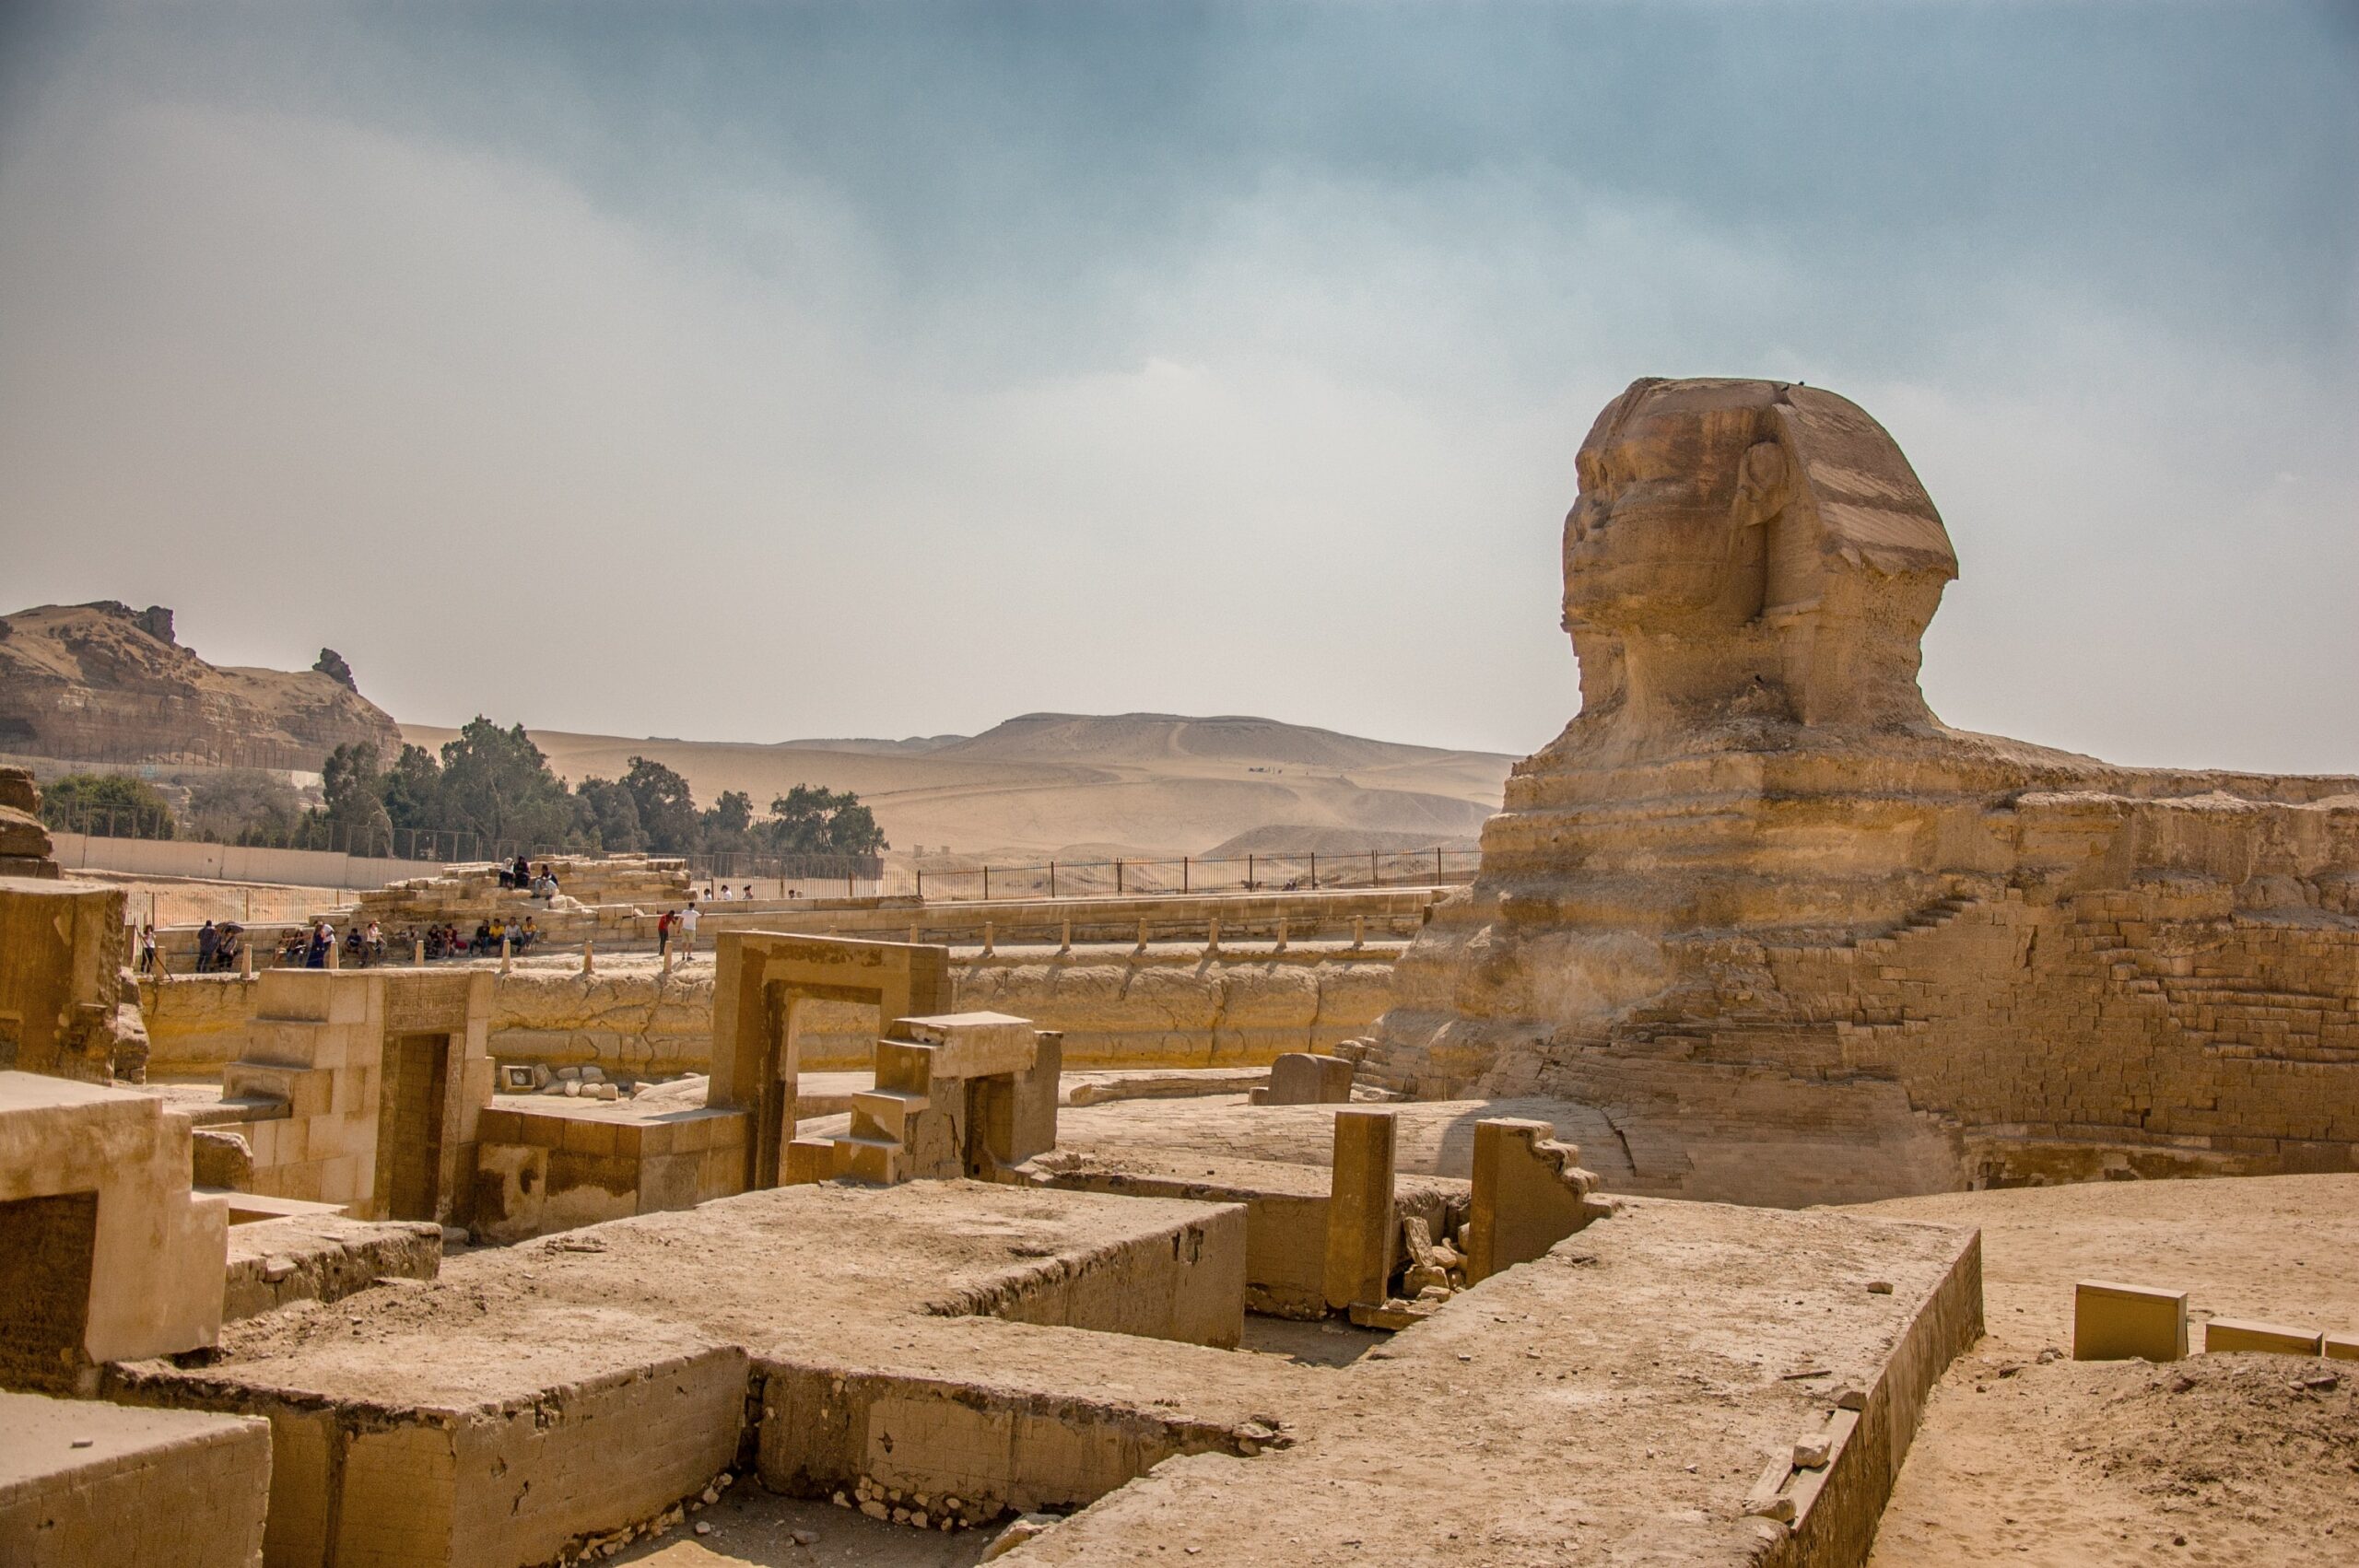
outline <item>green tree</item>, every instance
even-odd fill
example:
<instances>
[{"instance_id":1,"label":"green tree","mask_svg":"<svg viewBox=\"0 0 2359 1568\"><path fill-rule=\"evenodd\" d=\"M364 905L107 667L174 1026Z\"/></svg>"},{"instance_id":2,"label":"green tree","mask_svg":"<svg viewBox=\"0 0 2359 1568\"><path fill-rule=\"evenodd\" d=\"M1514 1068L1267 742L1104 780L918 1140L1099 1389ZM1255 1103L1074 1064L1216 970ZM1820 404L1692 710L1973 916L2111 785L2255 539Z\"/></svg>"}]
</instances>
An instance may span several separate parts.
<instances>
[{"instance_id":1,"label":"green tree","mask_svg":"<svg viewBox=\"0 0 2359 1568\"><path fill-rule=\"evenodd\" d=\"M593 777L584 779L575 791L577 830L606 852L627 852L645 848L646 842L633 792L621 782Z\"/></svg>"},{"instance_id":2,"label":"green tree","mask_svg":"<svg viewBox=\"0 0 2359 1568\"><path fill-rule=\"evenodd\" d=\"M354 854L384 855L392 853L393 824L383 800L385 780L380 766L380 754L373 743L360 742L338 746L324 762L323 772L325 809L322 816L330 844Z\"/></svg>"},{"instance_id":3,"label":"green tree","mask_svg":"<svg viewBox=\"0 0 2359 1568\"><path fill-rule=\"evenodd\" d=\"M260 769L224 769L191 776L189 817L199 836L209 842L284 845L293 842L302 817L300 803L293 787L278 775Z\"/></svg>"},{"instance_id":4,"label":"green tree","mask_svg":"<svg viewBox=\"0 0 2359 1568\"><path fill-rule=\"evenodd\" d=\"M549 770L546 758L521 723L504 731L480 715L442 748L440 797L446 825L471 830L482 840L478 853L489 855L570 841L575 805L565 783Z\"/></svg>"},{"instance_id":5,"label":"green tree","mask_svg":"<svg viewBox=\"0 0 2359 1568\"><path fill-rule=\"evenodd\" d=\"M432 754L415 744L404 744L393 764L380 778L380 795L393 827L427 831L442 826L442 779L440 766Z\"/></svg>"},{"instance_id":6,"label":"green tree","mask_svg":"<svg viewBox=\"0 0 2359 1568\"><path fill-rule=\"evenodd\" d=\"M753 811L749 795L743 791L723 791L713 807L699 814L700 835L704 850L714 853L742 853L752 848Z\"/></svg>"},{"instance_id":7,"label":"green tree","mask_svg":"<svg viewBox=\"0 0 2359 1568\"><path fill-rule=\"evenodd\" d=\"M773 853L816 855L871 855L888 847L869 808L860 803L856 793L799 784L771 802L771 815L758 829L765 848Z\"/></svg>"},{"instance_id":8,"label":"green tree","mask_svg":"<svg viewBox=\"0 0 2359 1568\"><path fill-rule=\"evenodd\" d=\"M169 802L150 783L124 775L76 774L64 777L43 790L41 806L41 820L53 828L115 836L169 839L176 836L176 823Z\"/></svg>"},{"instance_id":9,"label":"green tree","mask_svg":"<svg viewBox=\"0 0 2359 1568\"><path fill-rule=\"evenodd\" d=\"M633 797L646 848L662 854L688 854L699 848L701 825L690 788L683 776L656 761L634 755L621 784Z\"/></svg>"}]
</instances>

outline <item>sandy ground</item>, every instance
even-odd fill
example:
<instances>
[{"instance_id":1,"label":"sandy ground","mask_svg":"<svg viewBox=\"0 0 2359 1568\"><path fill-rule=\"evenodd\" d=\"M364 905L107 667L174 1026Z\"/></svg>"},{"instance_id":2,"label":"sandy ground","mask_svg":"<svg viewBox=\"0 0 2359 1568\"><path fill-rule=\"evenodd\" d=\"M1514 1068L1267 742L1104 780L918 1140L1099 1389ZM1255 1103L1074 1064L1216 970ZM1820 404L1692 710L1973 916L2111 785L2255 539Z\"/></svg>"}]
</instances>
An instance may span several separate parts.
<instances>
[{"instance_id":1,"label":"sandy ground","mask_svg":"<svg viewBox=\"0 0 2359 1568\"><path fill-rule=\"evenodd\" d=\"M1883 1525L1872 1562L1877 1568L1953 1568L2000 1562L2072 1567L2178 1561L2224 1565L2359 1562L2359 1365L2271 1356L2195 1356L2175 1366L2070 1361L2073 1281L2094 1277L2189 1290L2193 1316L2245 1316L2314 1328L2359 1328L2359 1176L2318 1176L2086 1186L1935 1196L1862 1206L1860 1212L1976 1223L1983 1228L1988 1335L1939 1385ZM2331 1375L2332 1387L2301 1386Z\"/></svg>"},{"instance_id":2,"label":"sandy ground","mask_svg":"<svg viewBox=\"0 0 2359 1568\"><path fill-rule=\"evenodd\" d=\"M130 919L144 924L151 919L162 926L199 924L207 919L266 922L297 919L351 899L352 893L331 887L255 883L171 878L143 878L113 872L68 869L74 877L125 888Z\"/></svg>"},{"instance_id":3,"label":"sandy ground","mask_svg":"<svg viewBox=\"0 0 2359 1568\"><path fill-rule=\"evenodd\" d=\"M897 848L947 846L963 853L1064 854L1066 858L1199 854L1238 835L1274 825L1412 835L1427 842L1460 842L1498 808L1510 756L1388 743L1265 720L1194 720L1132 714L1051 724L1014 723L935 751L839 750L820 741L768 745L629 738L534 731L554 769L570 779L621 777L633 755L647 755L681 772L702 804L727 790L745 790L760 808L798 782L858 792ZM405 724L405 740L436 748L455 731Z\"/></svg>"},{"instance_id":4,"label":"sandy ground","mask_svg":"<svg viewBox=\"0 0 2359 1568\"><path fill-rule=\"evenodd\" d=\"M627 1550L614 1561L671 1568L963 1568L977 1562L997 1532L992 1529L931 1534L877 1520L825 1503L774 1495L751 1482L739 1482L716 1504L668 1533ZM693 1533L698 1522L710 1527L708 1536Z\"/></svg>"}]
</instances>

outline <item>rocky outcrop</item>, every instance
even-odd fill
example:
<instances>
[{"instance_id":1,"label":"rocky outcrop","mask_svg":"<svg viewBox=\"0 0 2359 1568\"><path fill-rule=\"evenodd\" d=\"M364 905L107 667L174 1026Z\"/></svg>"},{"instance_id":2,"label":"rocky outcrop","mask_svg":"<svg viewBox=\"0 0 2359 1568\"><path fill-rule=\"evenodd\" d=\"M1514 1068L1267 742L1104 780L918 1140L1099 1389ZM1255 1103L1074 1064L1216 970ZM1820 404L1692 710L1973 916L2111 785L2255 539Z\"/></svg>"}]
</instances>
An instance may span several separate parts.
<instances>
[{"instance_id":1,"label":"rocky outcrop","mask_svg":"<svg viewBox=\"0 0 2359 1568\"><path fill-rule=\"evenodd\" d=\"M0 620L0 750L68 759L169 762L316 770L332 749L347 743L373 742L389 759L400 747L400 731L392 719L352 688L348 666L341 677L324 668L295 673L211 665L175 640L171 612L158 606L139 613L117 602L76 606L40 605Z\"/></svg>"},{"instance_id":2,"label":"rocky outcrop","mask_svg":"<svg viewBox=\"0 0 2359 1568\"><path fill-rule=\"evenodd\" d=\"M1956 567L1943 523L1895 443L1864 411L1825 391L1762 381L1643 381L1608 406L1576 459L1582 489L1564 532L1565 620L1580 663L1582 709L1555 742L1515 767L1473 886L1446 900L1400 965L1395 1001L1362 1069L1379 1085L1443 1099L1474 1092L1556 1095L1602 1109L1629 1150L1641 1190L1770 1202L1832 1202L1954 1187L2090 1176L2354 1168L2359 1153L2359 779L2140 770L1942 726L1918 690L1919 640Z\"/></svg>"}]
</instances>

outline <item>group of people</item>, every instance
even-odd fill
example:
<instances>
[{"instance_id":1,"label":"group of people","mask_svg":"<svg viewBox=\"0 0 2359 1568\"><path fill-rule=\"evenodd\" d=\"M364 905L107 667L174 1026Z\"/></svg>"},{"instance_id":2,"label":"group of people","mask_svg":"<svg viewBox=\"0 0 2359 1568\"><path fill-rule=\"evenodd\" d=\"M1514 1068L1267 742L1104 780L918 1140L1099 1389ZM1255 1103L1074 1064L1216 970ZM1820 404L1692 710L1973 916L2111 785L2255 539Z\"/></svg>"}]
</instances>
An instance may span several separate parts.
<instances>
[{"instance_id":1,"label":"group of people","mask_svg":"<svg viewBox=\"0 0 2359 1568\"><path fill-rule=\"evenodd\" d=\"M700 916L696 901L692 896L687 906L681 910L665 910L659 916L656 929L659 958L672 952L676 942L680 957L693 955L696 930Z\"/></svg>"},{"instance_id":2,"label":"group of people","mask_svg":"<svg viewBox=\"0 0 2359 1568\"><path fill-rule=\"evenodd\" d=\"M549 863L544 861L536 873L524 855L519 854L511 864L502 866L499 872L499 886L504 890L528 891L532 895L545 899L554 899L559 892L558 883Z\"/></svg>"},{"instance_id":3,"label":"group of people","mask_svg":"<svg viewBox=\"0 0 2359 1568\"><path fill-rule=\"evenodd\" d=\"M234 922L217 923L208 919L197 932L197 973L228 972L237 967L242 955L243 927ZM148 926L142 929L139 965L142 972L152 972L158 964L154 927Z\"/></svg>"},{"instance_id":4,"label":"group of people","mask_svg":"<svg viewBox=\"0 0 2359 1568\"><path fill-rule=\"evenodd\" d=\"M333 923L323 917L311 924L290 929L281 944L278 956L281 966L320 969L328 967L330 953L341 947L339 965L362 968L385 962L386 945L378 921L350 925L340 939Z\"/></svg>"}]
</instances>

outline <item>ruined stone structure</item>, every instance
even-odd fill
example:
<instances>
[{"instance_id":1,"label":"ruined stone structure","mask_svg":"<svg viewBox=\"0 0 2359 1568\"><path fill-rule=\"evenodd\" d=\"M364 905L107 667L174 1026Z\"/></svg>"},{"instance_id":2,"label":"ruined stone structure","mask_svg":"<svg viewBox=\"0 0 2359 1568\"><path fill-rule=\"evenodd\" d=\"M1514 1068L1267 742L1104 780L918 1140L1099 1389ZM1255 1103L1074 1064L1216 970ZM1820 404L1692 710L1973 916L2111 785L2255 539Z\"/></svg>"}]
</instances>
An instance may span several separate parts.
<instances>
[{"instance_id":1,"label":"ruined stone structure","mask_svg":"<svg viewBox=\"0 0 2359 1568\"><path fill-rule=\"evenodd\" d=\"M1580 493L1565 528L1565 620L1580 662L1582 708L1557 740L1516 767L1474 885L1446 901L1396 970L1395 1002L1361 1064L1365 1080L1414 1094L1547 1093L1602 1108L1625 1144L1640 1190L1787 1204L2097 1175L2350 1170L2359 1147L2359 779L2134 769L1942 726L1918 692L1919 639L1956 566L1942 521L1895 443L1865 412L1831 392L1766 381L1645 380L1609 404L1578 454Z\"/></svg>"},{"instance_id":2,"label":"ruined stone structure","mask_svg":"<svg viewBox=\"0 0 2359 1568\"><path fill-rule=\"evenodd\" d=\"M14 1069L98 1082L143 1080L148 1045L135 982L128 969L124 894L120 889L61 878L38 815L40 796L28 771L0 767L0 1071Z\"/></svg>"}]
</instances>

